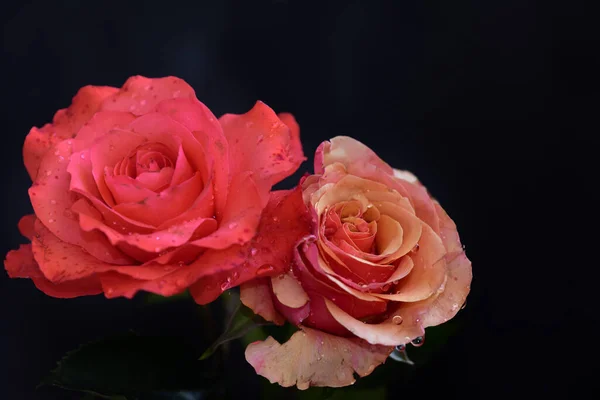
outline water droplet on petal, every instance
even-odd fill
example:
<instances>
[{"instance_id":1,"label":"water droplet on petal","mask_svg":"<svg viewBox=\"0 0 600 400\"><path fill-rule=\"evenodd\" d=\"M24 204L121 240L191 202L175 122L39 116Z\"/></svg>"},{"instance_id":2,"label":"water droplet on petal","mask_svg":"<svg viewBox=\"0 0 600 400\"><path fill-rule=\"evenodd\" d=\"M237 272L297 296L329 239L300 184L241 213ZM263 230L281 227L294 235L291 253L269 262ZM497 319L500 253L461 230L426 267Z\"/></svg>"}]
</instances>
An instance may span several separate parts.
<instances>
[{"instance_id":1,"label":"water droplet on petal","mask_svg":"<svg viewBox=\"0 0 600 400\"><path fill-rule=\"evenodd\" d=\"M258 254L258 249L254 248L253 247L250 251L250 252L252 256L256 256L257 252Z\"/></svg>"},{"instance_id":2,"label":"water droplet on petal","mask_svg":"<svg viewBox=\"0 0 600 400\"><path fill-rule=\"evenodd\" d=\"M110 294L114 293L114 289L112 288L107 288L106 293L108 295L112 295Z\"/></svg>"},{"instance_id":3,"label":"water droplet on petal","mask_svg":"<svg viewBox=\"0 0 600 400\"><path fill-rule=\"evenodd\" d=\"M424 343L424 336L419 336L417 337L411 341L411 344L416 347L419 347L423 345Z\"/></svg>"},{"instance_id":4,"label":"water droplet on petal","mask_svg":"<svg viewBox=\"0 0 600 400\"><path fill-rule=\"evenodd\" d=\"M257 276L261 275L265 275L273 271L274 269L274 267L270 265L263 265L257 269L256 274Z\"/></svg>"},{"instance_id":5,"label":"water droplet on petal","mask_svg":"<svg viewBox=\"0 0 600 400\"><path fill-rule=\"evenodd\" d=\"M85 153L82 152L80 155L81 160L82 159L85 159L86 157Z\"/></svg>"},{"instance_id":6,"label":"water droplet on petal","mask_svg":"<svg viewBox=\"0 0 600 400\"><path fill-rule=\"evenodd\" d=\"M395 347L395 349L396 351L401 352L405 351L406 347L404 344L402 344Z\"/></svg>"},{"instance_id":7,"label":"water droplet on petal","mask_svg":"<svg viewBox=\"0 0 600 400\"><path fill-rule=\"evenodd\" d=\"M396 325L398 325L402 324L403 320L402 316L398 315L396 315L392 318L392 322Z\"/></svg>"},{"instance_id":8,"label":"water droplet on petal","mask_svg":"<svg viewBox=\"0 0 600 400\"><path fill-rule=\"evenodd\" d=\"M53 223L57 220L51 218L51 219L48 220L49 223Z\"/></svg>"},{"instance_id":9,"label":"water droplet on petal","mask_svg":"<svg viewBox=\"0 0 600 400\"><path fill-rule=\"evenodd\" d=\"M155 238L156 240L160 240L162 238L160 236L156 236Z\"/></svg>"},{"instance_id":10,"label":"water droplet on petal","mask_svg":"<svg viewBox=\"0 0 600 400\"><path fill-rule=\"evenodd\" d=\"M50 200L50 204L55 205L56 204L56 200L52 200L54 199Z\"/></svg>"},{"instance_id":11,"label":"water droplet on petal","mask_svg":"<svg viewBox=\"0 0 600 400\"><path fill-rule=\"evenodd\" d=\"M221 291L224 291L230 288L231 283L231 279L229 276L221 285L220 287Z\"/></svg>"},{"instance_id":12,"label":"water droplet on petal","mask_svg":"<svg viewBox=\"0 0 600 400\"><path fill-rule=\"evenodd\" d=\"M233 222L229 224L228 227L230 229L235 229L238 225L237 223Z\"/></svg>"},{"instance_id":13,"label":"water droplet on petal","mask_svg":"<svg viewBox=\"0 0 600 400\"><path fill-rule=\"evenodd\" d=\"M264 137L265 136L261 134L261 135L258 136L257 140L257 144L261 143L263 141Z\"/></svg>"},{"instance_id":14,"label":"water droplet on petal","mask_svg":"<svg viewBox=\"0 0 600 400\"><path fill-rule=\"evenodd\" d=\"M176 280L176 285L180 287L185 287L186 285L186 281L182 278L180 278Z\"/></svg>"},{"instance_id":15,"label":"water droplet on petal","mask_svg":"<svg viewBox=\"0 0 600 400\"><path fill-rule=\"evenodd\" d=\"M147 102L145 99L143 99L140 101L140 105L142 106L145 106Z\"/></svg>"},{"instance_id":16,"label":"water droplet on petal","mask_svg":"<svg viewBox=\"0 0 600 400\"><path fill-rule=\"evenodd\" d=\"M456 303L455 302L452 306L452 311L456 311L459 307L460 306Z\"/></svg>"},{"instance_id":17,"label":"water droplet on petal","mask_svg":"<svg viewBox=\"0 0 600 400\"><path fill-rule=\"evenodd\" d=\"M239 273L236 271L235 271L232 276L233 278L233 280L235 280L239 278Z\"/></svg>"},{"instance_id":18,"label":"water droplet on petal","mask_svg":"<svg viewBox=\"0 0 600 400\"><path fill-rule=\"evenodd\" d=\"M275 222L278 222L279 220L280 219L276 216L275 216L271 219Z\"/></svg>"}]
</instances>

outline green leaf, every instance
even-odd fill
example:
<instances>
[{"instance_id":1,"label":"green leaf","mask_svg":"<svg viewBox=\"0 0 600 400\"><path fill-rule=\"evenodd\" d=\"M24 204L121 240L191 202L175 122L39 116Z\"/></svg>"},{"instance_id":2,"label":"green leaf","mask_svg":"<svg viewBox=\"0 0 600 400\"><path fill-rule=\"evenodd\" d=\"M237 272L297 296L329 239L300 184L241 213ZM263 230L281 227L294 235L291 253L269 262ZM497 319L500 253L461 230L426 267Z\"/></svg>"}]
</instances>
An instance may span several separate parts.
<instances>
[{"instance_id":1,"label":"green leaf","mask_svg":"<svg viewBox=\"0 0 600 400\"><path fill-rule=\"evenodd\" d=\"M207 393L216 388L215 382L218 378L216 360L210 363L198 361L195 350L179 338L161 337L146 337L133 334L128 334L101 340L84 345L73 351L67 353L41 385L53 385L66 389L91 394L102 398L116 400L135 399L139 394L188 390L202 391Z\"/></svg>"},{"instance_id":2,"label":"green leaf","mask_svg":"<svg viewBox=\"0 0 600 400\"><path fill-rule=\"evenodd\" d=\"M255 314L248 308L239 302L239 296L237 299L237 303L233 309L230 319L224 331L208 349L204 352L200 358L200 360L204 360L211 356L220 346L228 342L242 337L258 327L272 325L272 323L266 321L261 317ZM230 294L226 294L226 306L231 306L232 301L235 301L235 295Z\"/></svg>"}]
</instances>

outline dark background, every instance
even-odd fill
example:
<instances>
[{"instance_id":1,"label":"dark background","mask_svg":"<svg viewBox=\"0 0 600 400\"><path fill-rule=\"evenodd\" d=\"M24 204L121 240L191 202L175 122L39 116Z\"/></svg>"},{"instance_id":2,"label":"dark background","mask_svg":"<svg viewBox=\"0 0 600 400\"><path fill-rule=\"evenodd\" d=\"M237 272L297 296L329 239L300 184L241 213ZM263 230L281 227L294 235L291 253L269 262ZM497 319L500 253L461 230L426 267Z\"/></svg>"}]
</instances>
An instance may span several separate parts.
<instances>
[{"instance_id":1,"label":"dark background","mask_svg":"<svg viewBox=\"0 0 600 400\"><path fill-rule=\"evenodd\" d=\"M260 98L277 111L291 111L299 121L304 150L310 158L320 141L343 133L363 141L394 167L413 171L454 218L473 265L474 278L468 305L460 315L464 326L439 355L407 385L388 381L390 397L443 395L449 398L494 398L508 395L576 393L595 383L597 335L597 257L590 257L599 233L593 219L597 209L592 189L599 179L585 175L596 169L598 100L600 93L595 76L600 70L598 43L591 12L573 2L555 5L519 0L496 1L332 2L279 1L109 2L21 2L2 6L3 52L1 150L3 191L1 255L23 243L16 226L19 218L31 210L26 190L30 183L21 159L22 143L31 126L50 122L55 110L66 107L77 90L86 84L121 86L130 75L182 77L195 89L198 97L218 116L226 112L244 113ZM75 394L35 386L65 352L83 343L131 328L174 335L188 335L193 324L187 307L167 305L148 308L139 300L107 300L102 297L57 300L39 293L29 280L11 280L0 272L0 391L6 399L49 399L78 398ZM240 398L257 398L257 380L238 347L228 373L238 376ZM312 169L309 161L300 168L303 173Z\"/></svg>"}]
</instances>

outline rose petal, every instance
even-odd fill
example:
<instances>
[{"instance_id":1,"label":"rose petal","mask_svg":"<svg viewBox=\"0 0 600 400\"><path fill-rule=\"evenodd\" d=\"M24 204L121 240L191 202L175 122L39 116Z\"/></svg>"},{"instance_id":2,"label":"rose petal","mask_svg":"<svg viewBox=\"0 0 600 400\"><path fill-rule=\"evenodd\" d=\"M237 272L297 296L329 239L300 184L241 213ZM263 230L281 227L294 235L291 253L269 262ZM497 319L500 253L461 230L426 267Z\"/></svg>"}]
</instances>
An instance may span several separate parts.
<instances>
[{"instance_id":1,"label":"rose petal","mask_svg":"<svg viewBox=\"0 0 600 400\"><path fill-rule=\"evenodd\" d=\"M243 304L253 310L254 313L264 318L265 320L273 322L278 325L282 325L285 323L285 319L275 310L271 295L271 290L267 278L258 278L245 283L240 286L240 299Z\"/></svg>"},{"instance_id":2,"label":"rose petal","mask_svg":"<svg viewBox=\"0 0 600 400\"><path fill-rule=\"evenodd\" d=\"M299 308L306 304L309 301L309 297L303 289L300 283L291 273L285 273L271 279L271 283L273 292L279 302L285 306L293 308Z\"/></svg>"},{"instance_id":3,"label":"rose petal","mask_svg":"<svg viewBox=\"0 0 600 400\"><path fill-rule=\"evenodd\" d=\"M106 99L101 106L101 110L122 111L130 112L136 115L142 115L147 113L153 109L163 100L177 98L195 98L195 92L186 82L181 79L174 77L154 78L154 79L141 76L133 76L128 79L120 90L112 96Z\"/></svg>"},{"instance_id":4,"label":"rose petal","mask_svg":"<svg viewBox=\"0 0 600 400\"><path fill-rule=\"evenodd\" d=\"M276 310L288 321L292 324L298 326L310 316L311 310L311 306L310 297L308 297L308 301L300 307L296 308L290 307L283 304L277 298L273 293L272 300ZM340 326L341 330L344 328Z\"/></svg>"},{"instance_id":5,"label":"rose petal","mask_svg":"<svg viewBox=\"0 0 600 400\"><path fill-rule=\"evenodd\" d=\"M36 219L35 213L34 214L26 215L21 218L18 223L18 228L21 234L31 241L35 233L34 226Z\"/></svg>"},{"instance_id":6,"label":"rose petal","mask_svg":"<svg viewBox=\"0 0 600 400\"><path fill-rule=\"evenodd\" d=\"M198 172L193 177L184 182L180 186L171 187L158 194L154 193L136 203L122 203L113 207L114 211L129 218L149 225L158 226L164 222L181 214L189 208L200 194L203 187L202 178Z\"/></svg>"},{"instance_id":7,"label":"rose petal","mask_svg":"<svg viewBox=\"0 0 600 400\"><path fill-rule=\"evenodd\" d=\"M176 164L172 177L170 185L175 186L190 178L194 172L192 167L188 161L182 146L180 146L178 152Z\"/></svg>"},{"instance_id":8,"label":"rose petal","mask_svg":"<svg viewBox=\"0 0 600 400\"><path fill-rule=\"evenodd\" d=\"M414 263L412 270L408 276L400 281L396 288L397 293L389 295L379 295L377 296L388 300L411 302L422 300L427 298L434 294L440 287L444 281L446 273L445 249L441 240L433 231L431 227L423 223L423 231L420 240L419 249L410 255Z\"/></svg>"},{"instance_id":9,"label":"rose petal","mask_svg":"<svg viewBox=\"0 0 600 400\"><path fill-rule=\"evenodd\" d=\"M369 375L379 364L384 363L392 349L388 347L368 345L363 341L338 337L304 327L300 331L296 332L285 344L281 345L271 337L264 341L251 343L246 349L245 355L247 360L254 368L256 373L268 379L272 383L276 382L285 387L296 385L301 390L306 389L311 386L341 387L353 384L355 373L362 377Z\"/></svg>"},{"instance_id":10,"label":"rose petal","mask_svg":"<svg viewBox=\"0 0 600 400\"><path fill-rule=\"evenodd\" d=\"M327 308L336 321L346 328L356 336L365 340L372 344L378 344L388 346L394 346L408 343L413 339L424 334L424 329L420 324L411 323L406 316L400 325L394 323L392 318L378 324L370 324L364 323L356 319L329 300L325 300Z\"/></svg>"},{"instance_id":11,"label":"rose petal","mask_svg":"<svg viewBox=\"0 0 600 400\"><path fill-rule=\"evenodd\" d=\"M156 172L146 172L142 173L136 177L136 181L137 181L145 187L155 192L159 192L165 189L169 186L172 179L175 170L171 167L165 167Z\"/></svg>"},{"instance_id":12,"label":"rose petal","mask_svg":"<svg viewBox=\"0 0 600 400\"><path fill-rule=\"evenodd\" d=\"M248 113L240 115L225 114L219 120L230 145L230 160L232 167L231 174L234 176L243 171L254 171L257 176L257 182L264 179L270 187L292 174L305 159L301 149L298 132L290 121L290 114L284 115L285 120L292 125L292 129L280 120L271 108L259 101Z\"/></svg>"},{"instance_id":13,"label":"rose petal","mask_svg":"<svg viewBox=\"0 0 600 400\"><path fill-rule=\"evenodd\" d=\"M163 101L157 106L156 111L167 115L172 119L184 125L191 132L205 150L206 165L212 165L212 170L211 174L214 187L215 199L215 215L220 218L225 207L228 196L229 174L229 147L221 126L219 122L209 109L203 104L195 99L174 99Z\"/></svg>"},{"instance_id":14,"label":"rose petal","mask_svg":"<svg viewBox=\"0 0 600 400\"><path fill-rule=\"evenodd\" d=\"M215 299L225 290L220 287L220 282L226 282L229 277L231 286L235 286L257 277L278 275L288 268L293 256L292 250L297 242L311 231L312 220L302 200L302 193L300 187L291 190L271 192L269 202L263 212L254 240L244 246L245 252L241 257L247 257L242 267L237 268L238 275L234 277L233 271L235 267L235 263L226 270L219 273L212 271L214 275L203 277L190 289L197 303L206 304ZM226 256L234 257L233 251Z\"/></svg>"},{"instance_id":15,"label":"rose petal","mask_svg":"<svg viewBox=\"0 0 600 400\"><path fill-rule=\"evenodd\" d=\"M406 190L413 205L417 217L425 222L433 229L435 233L439 233L439 219L433 201L427 191L426 188L418 183L411 183L402 179L398 181Z\"/></svg>"},{"instance_id":16,"label":"rose petal","mask_svg":"<svg viewBox=\"0 0 600 400\"><path fill-rule=\"evenodd\" d=\"M30 278L36 287L47 295L52 297L61 298L73 298L86 295L95 295L103 292L96 276L55 284L48 281L40 271L33 255L31 244L20 246L19 250L13 250L8 253L5 260L5 267L8 273L11 278Z\"/></svg>"},{"instance_id":17,"label":"rose petal","mask_svg":"<svg viewBox=\"0 0 600 400\"><path fill-rule=\"evenodd\" d=\"M50 148L64 140L73 137L79 130L94 114L98 109L102 101L109 96L117 92L117 88L96 86L86 86L81 88L72 100L72 104L66 109L59 110L55 115L52 124L47 124L40 129L36 128L32 128L25 140L23 151L24 162L27 170L32 180L36 179L39 166L43 158Z\"/></svg>"},{"instance_id":18,"label":"rose petal","mask_svg":"<svg viewBox=\"0 0 600 400\"><path fill-rule=\"evenodd\" d=\"M377 234L375 238L376 248L379 255L387 256L396 252L402 244L403 234L403 229L400 223L387 215L383 214L377 222L378 227Z\"/></svg>"},{"instance_id":19,"label":"rose petal","mask_svg":"<svg viewBox=\"0 0 600 400\"><path fill-rule=\"evenodd\" d=\"M447 257L452 258L464 250L463 249L456 226L454 222L440 205L439 203L435 202L436 213L439 217L440 236L447 251Z\"/></svg>"},{"instance_id":20,"label":"rose petal","mask_svg":"<svg viewBox=\"0 0 600 400\"><path fill-rule=\"evenodd\" d=\"M37 218L54 234L63 241L84 248L97 259L116 264L129 264L132 260L113 247L101 233L95 232L82 232L75 215L70 209L79 196L69 191L70 176L67 170L67 161L72 152L70 140L66 140L56 145L53 152L47 153L40 166L40 171L45 171L39 174L35 182L29 190L30 199Z\"/></svg>"},{"instance_id":21,"label":"rose petal","mask_svg":"<svg viewBox=\"0 0 600 400\"><path fill-rule=\"evenodd\" d=\"M156 193L150 189L144 186L139 182L137 180L125 175L114 176L108 175L104 175L104 183L109 192L112 200L114 198L113 205L124 203L134 203L142 201L145 199L156 195Z\"/></svg>"},{"instance_id":22,"label":"rose petal","mask_svg":"<svg viewBox=\"0 0 600 400\"><path fill-rule=\"evenodd\" d=\"M373 165L389 174L393 174L393 170L389 165L379 158L376 153L362 143L350 137L342 136L338 136L322 143L317 150L315 157L315 164L314 169L316 174L322 174L325 167L334 163L339 162L347 166L356 163L364 163Z\"/></svg>"}]
</instances>

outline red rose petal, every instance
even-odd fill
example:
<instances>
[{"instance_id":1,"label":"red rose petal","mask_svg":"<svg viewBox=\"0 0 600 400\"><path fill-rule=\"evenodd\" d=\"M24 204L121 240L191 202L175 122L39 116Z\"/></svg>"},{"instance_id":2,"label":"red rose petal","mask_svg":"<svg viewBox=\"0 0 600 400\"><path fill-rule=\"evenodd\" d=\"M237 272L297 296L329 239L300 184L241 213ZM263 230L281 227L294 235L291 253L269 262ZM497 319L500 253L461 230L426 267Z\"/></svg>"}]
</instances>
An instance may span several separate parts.
<instances>
[{"instance_id":1,"label":"red rose petal","mask_svg":"<svg viewBox=\"0 0 600 400\"><path fill-rule=\"evenodd\" d=\"M101 106L101 110L121 111L130 112L136 115L142 115L148 113L153 109L162 101L175 98L195 98L195 92L186 82L179 78L174 77L154 78L154 79L141 76L133 76L128 79L120 90L112 96L106 99Z\"/></svg>"},{"instance_id":2,"label":"red rose petal","mask_svg":"<svg viewBox=\"0 0 600 400\"><path fill-rule=\"evenodd\" d=\"M114 176L104 175L104 182L109 191L115 205L123 203L135 203L156 195L155 192L147 188L135 179L125 175Z\"/></svg>"},{"instance_id":3,"label":"red rose petal","mask_svg":"<svg viewBox=\"0 0 600 400\"><path fill-rule=\"evenodd\" d=\"M393 348L387 347L370 345L358 339L343 338L303 327L301 331L296 332L285 344L281 345L270 336L264 341L251 343L246 349L245 353L246 359L254 368L257 374L265 377L272 383L278 382L282 387L288 387L296 385L298 389L304 390L311 386L341 387L350 385L355 382L354 374L364 377L372 373L376 366L385 362Z\"/></svg>"},{"instance_id":4,"label":"red rose petal","mask_svg":"<svg viewBox=\"0 0 600 400\"><path fill-rule=\"evenodd\" d=\"M95 295L103 292L97 277L91 277L55 284L46 279L39 269L37 263L34 258L31 244L20 246L19 250L13 250L8 253L5 260L5 267L8 273L11 278L30 278L38 289L49 296L59 298L73 298L88 295Z\"/></svg>"},{"instance_id":5,"label":"red rose petal","mask_svg":"<svg viewBox=\"0 0 600 400\"><path fill-rule=\"evenodd\" d=\"M293 258L293 247L303 237L310 233L312 224L311 218L303 202L301 188L297 187L291 190L271 192L269 202L263 212L256 235L253 241L245 245L243 256L248 258L244 261L244 266L237 269L238 276L233 273L235 265L224 271L200 279L190 290L199 304L206 304L214 300L225 290L220 287L220 283L229 281L232 287L258 277L278 275L288 268Z\"/></svg>"},{"instance_id":6,"label":"red rose petal","mask_svg":"<svg viewBox=\"0 0 600 400\"><path fill-rule=\"evenodd\" d=\"M180 146L178 152L177 160L170 184L171 186L175 186L190 178L193 175L194 171L192 167L189 163L186 156L182 146Z\"/></svg>"},{"instance_id":7,"label":"red rose petal","mask_svg":"<svg viewBox=\"0 0 600 400\"><path fill-rule=\"evenodd\" d=\"M18 223L18 228L21 234L28 239L31 240L35 233L34 226L36 219L35 213L34 214L26 215L21 218Z\"/></svg>"},{"instance_id":8,"label":"red rose petal","mask_svg":"<svg viewBox=\"0 0 600 400\"><path fill-rule=\"evenodd\" d=\"M225 114L219 120L229 143L230 159L232 167L231 173L233 177L243 171L254 171L257 175L257 181L264 180L271 186L277 183L293 173L305 159L299 143L299 136L295 126L291 122L289 113L284 116L293 129L280 120L273 110L259 100L249 112L241 115Z\"/></svg>"},{"instance_id":9,"label":"red rose petal","mask_svg":"<svg viewBox=\"0 0 600 400\"><path fill-rule=\"evenodd\" d=\"M281 303L271 290L271 294L273 303L277 312L283 316L286 320L295 325L299 325L308 317L310 313L311 305L308 295L306 296L307 301L302 305L296 308L290 307L285 305Z\"/></svg>"},{"instance_id":10,"label":"red rose petal","mask_svg":"<svg viewBox=\"0 0 600 400\"><path fill-rule=\"evenodd\" d=\"M47 153L40 167L40 172L34 184L29 190L30 199L37 218L53 233L65 242L82 247L95 257L103 261L118 264L129 264L131 260L112 246L102 234L97 232L82 232L75 215L71 209L78 196L69 191L70 176L67 170L67 162L72 152L70 140L66 140L58 144L51 153Z\"/></svg>"},{"instance_id":11,"label":"red rose petal","mask_svg":"<svg viewBox=\"0 0 600 400\"><path fill-rule=\"evenodd\" d=\"M101 102L109 96L117 92L116 88L109 87L89 86L82 87L72 100L72 104L66 109L59 110L55 115L52 124L47 124L40 129L36 128L32 128L25 140L23 151L24 162L28 172L32 180L36 179L39 166L46 153L55 145L61 141L73 137L79 130L94 114L99 108Z\"/></svg>"},{"instance_id":12,"label":"red rose petal","mask_svg":"<svg viewBox=\"0 0 600 400\"><path fill-rule=\"evenodd\" d=\"M184 125L189 131L193 132L194 137L200 142L205 151L205 165L212 165L212 171L211 175L214 188L216 215L220 219L228 198L229 174L229 157L228 144L220 124L210 110L203 104L196 99L176 99L165 101L159 104L156 108L157 112L167 115L172 119Z\"/></svg>"},{"instance_id":13,"label":"red rose petal","mask_svg":"<svg viewBox=\"0 0 600 400\"><path fill-rule=\"evenodd\" d=\"M181 214L189 208L200 194L203 187L202 178L198 172L193 177L177 186L169 188L158 194L154 193L136 203L122 203L113 207L114 211L136 221L155 226L159 226L164 222Z\"/></svg>"}]
</instances>

